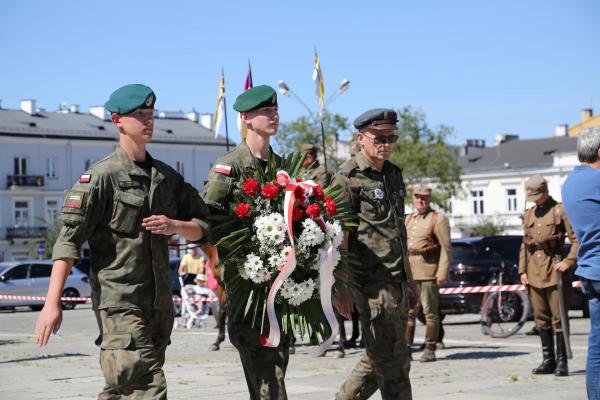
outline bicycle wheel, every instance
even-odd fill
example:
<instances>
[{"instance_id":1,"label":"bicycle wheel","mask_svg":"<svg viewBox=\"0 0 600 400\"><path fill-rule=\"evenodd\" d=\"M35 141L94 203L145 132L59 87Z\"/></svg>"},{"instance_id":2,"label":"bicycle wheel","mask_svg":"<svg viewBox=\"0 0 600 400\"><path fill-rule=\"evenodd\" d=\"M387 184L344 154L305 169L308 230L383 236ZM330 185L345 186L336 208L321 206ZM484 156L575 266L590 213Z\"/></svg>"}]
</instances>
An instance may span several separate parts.
<instances>
[{"instance_id":1,"label":"bicycle wheel","mask_svg":"<svg viewBox=\"0 0 600 400\"><path fill-rule=\"evenodd\" d=\"M530 305L527 295L522 291L515 291L513 292L496 292L491 294L484 303L481 310L481 326L484 333L496 338L506 338L511 336L518 332L527 320Z\"/></svg>"}]
</instances>

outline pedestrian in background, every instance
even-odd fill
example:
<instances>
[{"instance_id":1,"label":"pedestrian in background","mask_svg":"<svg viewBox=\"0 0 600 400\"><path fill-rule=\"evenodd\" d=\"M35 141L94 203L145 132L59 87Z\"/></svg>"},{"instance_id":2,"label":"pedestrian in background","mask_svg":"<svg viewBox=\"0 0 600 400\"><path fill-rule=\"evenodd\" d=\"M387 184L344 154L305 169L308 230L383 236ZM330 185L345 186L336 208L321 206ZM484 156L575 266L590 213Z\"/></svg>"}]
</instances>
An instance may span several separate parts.
<instances>
[{"instance_id":1,"label":"pedestrian in background","mask_svg":"<svg viewBox=\"0 0 600 400\"><path fill-rule=\"evenodd\" d=\"M600 400L600 128L588 128L580 133L577 144L578 157L581 165L574 168L562 187L562 196L565 210L572 224L579 242L579 249L577 255L577 263L578 267L575 273L581 277L582 288L589 302L591 325L589 337L586 374L587 397L592 400Z\"/></svg>"}]
</instances>

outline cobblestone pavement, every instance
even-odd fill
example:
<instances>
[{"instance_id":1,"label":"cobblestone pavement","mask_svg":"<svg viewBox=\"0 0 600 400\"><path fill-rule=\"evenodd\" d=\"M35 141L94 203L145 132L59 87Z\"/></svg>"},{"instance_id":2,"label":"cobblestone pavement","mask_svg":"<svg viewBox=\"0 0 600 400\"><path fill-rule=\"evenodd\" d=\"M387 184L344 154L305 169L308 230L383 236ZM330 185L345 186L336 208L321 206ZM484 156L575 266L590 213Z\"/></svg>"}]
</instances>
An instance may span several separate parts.
<instances>
[{"instance_id":1,"label":"cobblestone pavement","mask_svg":"<svg viewBox=\"0 0 600 400\"><path fill-rule=\"evenodd\" d=\"M520 333L508 339L492 339L481 334L476 315L450 316L446 318L446 349L438 351L438 362L424 364L413 362L411 372L414 399L477 399L484 400L514 398L527 399L585 399L585 359L589 321L576 312L572 314L572 340L574 359L570 361L571 376L562 378L551 376L532 376L529 371L541 361L539 338L523 335L533 325L529 321ZM59 336L53 337L48 347L40 348L34 344L33 331L38 313L18 308L16 312L0 311L0 399L93 399L102 387L103 381L98 361L99 349L92 343L97 334L94 317L89 305L80 305L74 311L65 311L63 325ZM165 369L171 399L248 399L240 363L234 348L226 341L218 353L207 350L217 334L210 319L207 328L176 329L172 337L172 344L168 349ZM337 389L359 358L361 349L350 349L344 359L336 359L330 354L323 358L311 357L314 346L299 345L296 355L291 356L287 379L288 397L292 400L315 400L332 399ZM418 325L416 343L421 343L425 328ZM381 399L378 393L372 399Z\"/></svg>"}]
</instances>

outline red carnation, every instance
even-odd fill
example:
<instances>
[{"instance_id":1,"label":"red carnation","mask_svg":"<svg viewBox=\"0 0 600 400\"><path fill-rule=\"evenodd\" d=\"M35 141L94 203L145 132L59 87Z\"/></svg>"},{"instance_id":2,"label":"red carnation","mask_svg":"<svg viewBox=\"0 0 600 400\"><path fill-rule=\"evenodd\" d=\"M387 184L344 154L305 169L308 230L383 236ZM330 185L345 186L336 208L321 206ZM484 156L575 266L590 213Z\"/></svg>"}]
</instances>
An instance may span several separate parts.
<instances>
[{"instance_id":1,"label":"red carnation","mask_svg":"<svg viewBox=\"0 0 600 400\"><path fill-rule=\"evenodd\" d=\"M320 185L313 188L314 191L315 199L320 201L324 199L324 193L322 188Z\"/></svg>"},{"instance_id":2,"label":"red carnation","mask_svg":"<svg viewBox=\"0 0 600 400\"><path fill-rule=\"evenodd\" d=\"M305 193L303 188L299 186L298 185L295 189L295 195L300 204L304 204L306 200Z\"/></svg>"},{"instance_id":3,"label":"red carnation","mask_svg":"<svg viewBox=\"0 0 600 400\"><path fill-rule=\"evenodd\" d=\"M251 207L246 203L241 203L236 206L235 211L235 212L239 218L243 218L247 217L250 213L251 211Z\"/></svg>"},{"instance_id":4,"label":"red carnation","mask_svg":"<svg viewBox=\"0 0 600 400\"><path fill-rule=\"evenodd\" d=\"M334 200L327 196L325 196L325 204L327 211L328 215L332 217L336 214L337 206Z\"/></svg>"},{"instance_id":5,"label":"red carnation","mask_svg":"<svg viewBox=\"0 0 600 400\"><path fill-rule=\"evenodd\" d=\"M304 211L302 208L298 207L293 207L292 216L292 220L295 222L297 222L301 220L304 215Z\"/></svg>"},{"instance_id":6,"label":"red carnation","mask_svg":"<svg viewBox=\"0 0 600 400\"><path fill-rule=\"evenodd\" d=\"M317 204L310 204L306 209L306 214L309 218L314 219L316 219L320 217L321 211L321 207Z\"/></svg>"},{"instance_id":7,"label":"red carnation","mask_svg":"<svg viewBox=\"0 0 600 400\"><path fill-rule=\"evenodd\" d=\"M253 197L257 194L259 189L259 185L257 181L253 179L248 179L242 184L242 188L245 193L249 196Z\"/></svg>"},{"instance_id":8,"label":"red carnation","mask_svg":"<svg viewBox=\"0 0 600 400\"><path fill-rule=\"evenodd\" d=\"M263 187L261 192L262 196L269 199L273 199L277 196L279 191L278 187L272 184L266 183Z\"/></svg>"}]
</instances>

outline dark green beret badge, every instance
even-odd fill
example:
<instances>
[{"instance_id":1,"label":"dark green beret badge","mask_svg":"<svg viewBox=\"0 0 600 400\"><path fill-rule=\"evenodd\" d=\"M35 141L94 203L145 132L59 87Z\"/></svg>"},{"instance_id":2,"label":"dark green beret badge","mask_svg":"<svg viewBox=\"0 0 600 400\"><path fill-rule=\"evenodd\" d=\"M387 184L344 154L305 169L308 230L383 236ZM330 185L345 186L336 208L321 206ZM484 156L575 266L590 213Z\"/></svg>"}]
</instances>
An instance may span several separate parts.
<instances>
[{"instance_id":1,"label":"dark green beret badge","mask_svg":"<svg viewBox=\"0 0 600 400\"><path fill-rule=\"evenodd\" d=\"M257 108L266 107L277 106L277 95L274 89L267 85L261 85L249 89L238 96L233 106L234 110L241 112L248 112Z\"/></svg>"},{"instance_id":2,"label":"dark green beret badge","mask_svg":"<svg viewBox=\"0 0 600 400\"><path fill-rule=\"evenodd\" d=\"M109 112L124 115L141 108L144 109L149 109L153 108L156 100L156 97L152 89L147 86L140 84L128 84L114 91L107 102L105 103L105 107Z\"/></svg>"}]
</instances>

